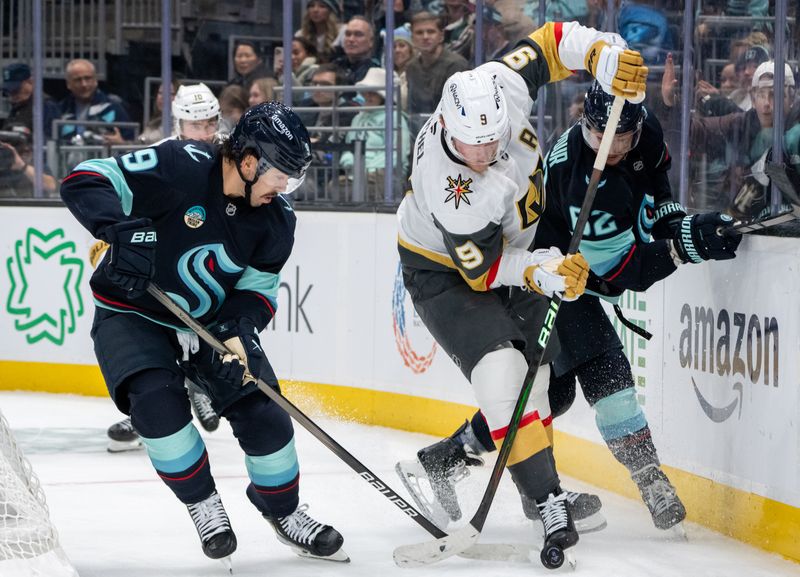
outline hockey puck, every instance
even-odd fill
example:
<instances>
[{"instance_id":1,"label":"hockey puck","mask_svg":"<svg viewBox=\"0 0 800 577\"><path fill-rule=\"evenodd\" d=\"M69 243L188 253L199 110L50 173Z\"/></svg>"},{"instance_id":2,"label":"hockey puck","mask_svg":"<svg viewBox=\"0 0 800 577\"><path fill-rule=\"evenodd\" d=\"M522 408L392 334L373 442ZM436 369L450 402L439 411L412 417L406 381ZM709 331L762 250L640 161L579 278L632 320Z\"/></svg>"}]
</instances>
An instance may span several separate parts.
<instances>
[{"instance_id":1,"label":"hockey puck","mask_svg":"<svg viewBox=\"0 0 800 577\"><path fill-rule=\"evenodd\" d=\"M545 547L540 554L541 563L548 569L558 569L563 565L565 557L564 552L561 548L555 545L551 545Z\"/></svg>"}]
</instances>

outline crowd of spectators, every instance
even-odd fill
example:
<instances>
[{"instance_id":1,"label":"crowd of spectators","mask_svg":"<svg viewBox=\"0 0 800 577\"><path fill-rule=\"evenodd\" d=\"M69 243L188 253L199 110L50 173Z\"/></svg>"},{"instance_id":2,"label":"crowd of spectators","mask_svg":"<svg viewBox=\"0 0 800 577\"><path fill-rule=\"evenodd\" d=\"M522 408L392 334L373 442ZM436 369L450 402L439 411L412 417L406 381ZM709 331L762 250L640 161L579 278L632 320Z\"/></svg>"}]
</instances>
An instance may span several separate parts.
<instances>
[{"instance_id":1,"label":"crowd of spectators","mask_svg":"<svg viewBox=\"0 0 800 577\"><path fill-rule=\"evenodd\" d=\"M516 0L485 0L480 15L471 0L394 0L393 5L395 134L390 137L379 130L385 123L385 91L364 89L385 77L386 3L372 0L308 0L299 17L300 25L291 41L291 55L257 38L241 37L232 45L232 77L208 82L219 98L222 132L230 128L247 108L259 102L282 97L285 65L290 65L294 101L317 146L314 165L326 169L325 176L307 179L319 189L352 181L353 142L363 141L369 186L378 186L385 168L385 146L393 144L396 153L395 171L405 177L408 152L418 130L438 103L445 80L455 72L471 68L477 62L501 57L521 38L534 30L539 19L539 3ZM774 65L774 27L766 0L713 0L699 6L693 40L695 51L693 86L695 97L691 103L691 154L683 154L674 162L690 162L690 204L705 210L716 208L743 213L743 198L750 199L747 210L755 210L767 195L767 186L753 193L753 166L769 152L773 127L770 111L775 99L763 71ZM555 0L545 3L545 20L576 20L586 25L618 30L631 46L642 52L651 70L647 106L662 122L673 150L679 145L682 46L681 24L683 5L675 0L622 0L617 6L613 23L607 22L605 0ZM54 135L61 146L101 145L118 147L150 144L162 138L161 113L165 104L161 86L152 102L149 123L134 131L126 103L112 93L100 89L94 64L79 58L68 63L65 69L66 96L58 102L46 97L43 110L46 136ZM9 63L3 70L3 92L9 107L2 131L32 131L32 84L30 67L24 63ZM543 92L546 105L545 143L578 118L582 95L590 79L581 73ZM794 84L797 50L790 46L784 98L787 163L800 165L796 141L800 135L798 106ZM482 54L476 59L476 18L482 21ZM24 156L18 153L11 167L21 169ZM794 21L789 22L790 38L797 36ZM181 83L176 81L171 90L172 98ZM370 195L381 197L377 188Z\"/></svg>"}]
</instances>

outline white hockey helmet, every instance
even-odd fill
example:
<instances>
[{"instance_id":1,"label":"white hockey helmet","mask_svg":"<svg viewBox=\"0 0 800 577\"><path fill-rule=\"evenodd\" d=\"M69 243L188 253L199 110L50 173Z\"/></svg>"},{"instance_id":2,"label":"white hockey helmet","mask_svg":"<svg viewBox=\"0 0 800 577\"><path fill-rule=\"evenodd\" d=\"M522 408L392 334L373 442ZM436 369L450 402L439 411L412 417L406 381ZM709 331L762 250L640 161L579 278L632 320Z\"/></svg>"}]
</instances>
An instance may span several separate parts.
<instances>
[{"instance_id":1,"label":"white hockey helmet","mask_svg":"<svg viewBox=\"0 0 800 577\"><path fill-rule=\"evenodd\" d=\"M215 118L219 120L220 114L220 107L219 102L210 89L203 83L192 85L183 85L179 87L172 102L172 115L177 129L179 120L203 120Z\"/></svg>"},{"instance_id":2,"label":"white hockey helmet","mask_svg":"<svg viewBox=\"0 0 800 577\"><path fill-rule=\"evenodd\" d=\"M510 121L505 97L502 90L492 75L480 68L456 73L449 77L444 86L440 107L440 113L443 118L451 151L458 155L451 139L456 139L464 144L477 145L499 141L498 151L494 157L498 157L504 153L510 138Z\"/></svg>"}]
</instances>

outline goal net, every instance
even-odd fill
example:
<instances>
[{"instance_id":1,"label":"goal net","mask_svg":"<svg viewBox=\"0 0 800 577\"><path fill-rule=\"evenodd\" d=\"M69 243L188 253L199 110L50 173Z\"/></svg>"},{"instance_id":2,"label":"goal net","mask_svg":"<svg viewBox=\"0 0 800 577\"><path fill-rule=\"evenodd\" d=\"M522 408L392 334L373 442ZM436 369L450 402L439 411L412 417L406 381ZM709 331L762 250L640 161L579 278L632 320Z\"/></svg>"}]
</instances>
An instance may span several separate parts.
<instances>
[{"instance_id":1,"label":"goal net","mask_svg":"<svg viewBox=\"0 0 800 577\"><path fill-rule=\"evenodd\" d=\"M57 533L50 520L44 492L30 464L20 450L1 411L0 413L0 574L4 577L77 577L78 575L59 546Z\"/></svg>"}]
</instances>

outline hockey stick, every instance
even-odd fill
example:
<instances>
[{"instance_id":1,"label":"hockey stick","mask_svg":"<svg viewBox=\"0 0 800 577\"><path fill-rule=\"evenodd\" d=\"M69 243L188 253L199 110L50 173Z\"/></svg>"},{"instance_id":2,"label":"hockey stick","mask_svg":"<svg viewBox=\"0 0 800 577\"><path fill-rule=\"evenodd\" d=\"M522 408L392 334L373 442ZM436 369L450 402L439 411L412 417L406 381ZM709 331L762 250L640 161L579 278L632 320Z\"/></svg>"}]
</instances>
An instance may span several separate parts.
<instances>
[{"instance_id":1,"label":"hockey stick","mask_svg":"<svg viewBox=\"0 0 800 577\"><path fill-rule=\"evenodd\" d=\"M259 389L349 466L362 478L409 517L415 521L433 536L438 538L445 537L446 533L442 531L402 498L373 472L337 442L318 425L276 390L260 379L255 379ZM194 332L213 349L220 354L233 354L213 334L174 301L152 281L146 291L151 295Z\"/></svg>"},{"instance_id":2,"label":"hockey stick","mask_svg":"<svg viewBox=\"0 0 800 577\"><path fill-rule=\"evenodd\" d=\"M401 546L394 550L394 562L400 567L414 567L427 565L464 552L476 543L483 528L511 451L525 408L554 326L555 319L562 301L561 295L557 293L550 298L549 305L524 382L521 390L503 443L501 447L487 487L476 512L467 526L448 535L432 541ZM598 150L589 184L569 245L568 254L575 254L580 244L583 234L607 159L625 101L622 97L616 97L612 106L607 124Z\"/></svg>"},{"instance_id":3,"label":"hockey stick","mask_svg":"<svg viewBox=\"0 0 800 577\"><path fill-rule=\"evenodd\" d=\"M356 472L364 480L434 537L439 538L446 537L447 533L441 530L401 497L373 472L337 442L298 408L277 391L260 379L255 379L258 388ZM201 324L177 304L161 289L152 281L146 290L152 296L216 351L221 354L230 354L229 350ZM476 559L499 560L504 561L518 558L522 549L513 545L497 544L478 544L470 550L471 556Z\"/></svg>"}]
</instances>

